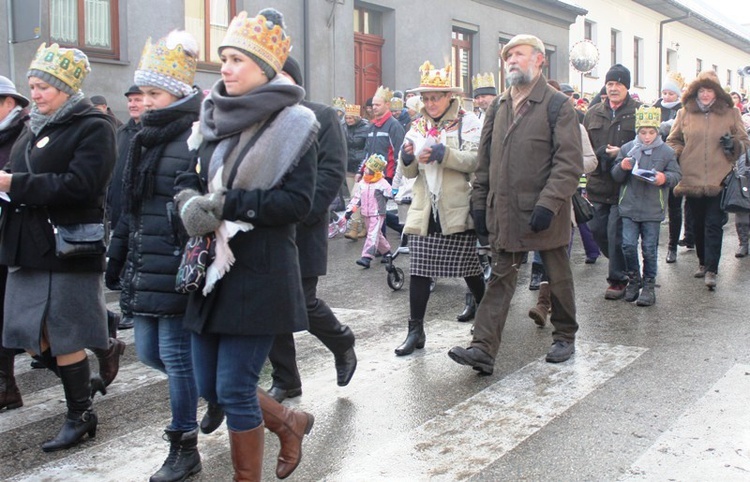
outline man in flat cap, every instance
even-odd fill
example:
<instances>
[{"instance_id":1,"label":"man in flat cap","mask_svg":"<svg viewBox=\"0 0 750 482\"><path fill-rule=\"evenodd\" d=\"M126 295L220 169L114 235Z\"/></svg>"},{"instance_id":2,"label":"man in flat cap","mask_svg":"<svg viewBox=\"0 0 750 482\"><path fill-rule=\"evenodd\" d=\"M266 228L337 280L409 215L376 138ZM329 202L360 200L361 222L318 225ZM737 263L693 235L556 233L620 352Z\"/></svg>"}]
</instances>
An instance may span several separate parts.
<instances>
[{"instance_id":1,"label":"man in flat cap","mask_svg":"<svg viewBox=\"0 0 750 482\"><path fill-rule=\"evenodd\" d=\"M479 163L472 194L473 215L477 233L488 235L492 253L492 273L484 296L476 313L473 338L468 348L453 347L448 355L459 364L470 366L482 374L491 374L500 345L501 337L515 290L523 253L534 250L539 251L548 274L552 309L553 343L546 356L548 362L556 363L566 361L573 353L577 325L573 281L567 250L570 237L571 215L571 198L577 188L579 175L583 172L581 134L575 112L567 97L549 85L541 70L545 60L545 48L541 40L531 35L517 35L501 51L511 88L491 102L484 122L478 154Z\"/></svg>"},{"instance_id":2,"label":"man in flat cap","mask_svg":"<svg viewBox=\"0 0 750 482\"><path fill-rule=\"evenodd\" d=\"M587 176L587 194L595 209L594 218L587 223L601 251L608 259L608 286L604 295L605 299L614 300L623 298L628 281L622 249L622 221L619 215L618 202L619 186L610 175L611 167L619 152L619 147L635 138L635 111L641 104L630 97L628 91L631 82L630 71L619 63L610 68L605 77L606 100L590 107L585 116L583 124L587 131L598 160L598 167Z\"/></svg>"}]
</instances>

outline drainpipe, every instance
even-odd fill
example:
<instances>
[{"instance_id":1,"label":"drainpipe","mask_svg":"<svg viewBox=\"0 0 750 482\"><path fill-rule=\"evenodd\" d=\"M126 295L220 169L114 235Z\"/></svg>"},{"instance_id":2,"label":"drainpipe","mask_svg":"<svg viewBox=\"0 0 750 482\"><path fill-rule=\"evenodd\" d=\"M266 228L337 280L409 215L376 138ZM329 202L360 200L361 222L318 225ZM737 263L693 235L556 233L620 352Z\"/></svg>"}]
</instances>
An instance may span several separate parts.
<instances>
[{"instance_id":1,"label":"drainpipe","mask_svg":"<svg viewBox=\"0 0 750 482\"><path fill-rule=\"evenodd\" d=\"M11 81L15 84L15 61L14 57L13 36L12 7L12 0L7 0L6 5L7 24L8 30L8 64L9 62L8 70L9 74L8 76Z\"/></svg>"},{"instance_id":2,"label":"drainpipe","mask_svg":"<svg viewBox=\"0 0 750 482\"><path fill-rule=\"evenodd\" d=\"M659 67L658 84L659 94L662 84L663 62L663 26L668 23L684 20L691 16L689 10L686 15L677 18L664 20L660 21L659 32Z\"/></svg>"},{"instance_id":3,"label":"drainpipe","mask_svg":"<svg viewBox=\"0 0 750 482\"><path fill-rule=\"evenodd\" d=\"M309 0L303 0L303 30L304 48L303 52L304 60L303 76L305 83L306 98L309 100L310 74L310 44L309 21Z\"/></svg>"}]
</instances>

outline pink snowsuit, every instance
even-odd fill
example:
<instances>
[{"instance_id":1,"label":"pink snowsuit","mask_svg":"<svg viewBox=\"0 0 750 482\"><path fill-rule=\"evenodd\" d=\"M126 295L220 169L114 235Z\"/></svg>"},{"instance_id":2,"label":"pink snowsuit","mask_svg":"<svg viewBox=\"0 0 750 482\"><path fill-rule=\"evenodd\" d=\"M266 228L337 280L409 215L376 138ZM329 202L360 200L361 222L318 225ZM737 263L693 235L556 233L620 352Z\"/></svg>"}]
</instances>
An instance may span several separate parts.
<instances>
[{"instance_id":1,"label":"pink snowsuit","mask_svg":"<svg viewBox=\"0 0 750 482\"><path fill-rule=\"evenodd\" d=\"M355 193L349 204L348 210L352 210L353 207L359 205L359 212L365 224L367 234L361 256L370 259L374 258L376 253L384 254L390 251L390 244L381 231L383 225L385 221L387 197L391 197L391 187L386 179L382 178L374 183L367 183L362 179L358 184L359 189L354 189Z\"/></svg>"}]
</instances>

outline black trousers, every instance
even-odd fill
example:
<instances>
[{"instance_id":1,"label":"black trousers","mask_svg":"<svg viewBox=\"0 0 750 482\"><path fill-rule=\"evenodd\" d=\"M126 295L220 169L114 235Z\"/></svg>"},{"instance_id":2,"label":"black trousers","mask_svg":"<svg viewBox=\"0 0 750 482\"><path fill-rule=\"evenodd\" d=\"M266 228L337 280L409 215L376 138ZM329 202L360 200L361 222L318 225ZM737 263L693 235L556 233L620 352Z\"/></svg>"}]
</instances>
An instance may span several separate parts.
<instances>
[{"instance_id":1,"label":"black trousers","mask_svg":"<svg viewBox=\"0 0 750 482\"><path fill-rule=\"evenodd\" d=\"M348 326L341 324L332 311L324 301L317 298L317 289L318 277L310 277L301 279L305 296L309 325L309 332L315 336L335 355L342 354L354 345L355 339L353 332ZM301 381L296 360L296 351L294 339L292 334L276 335L269 357L273 368L272 372L273 386L288 390L301 387Z\"/></svg>"},{"instance_id":2,"label":"black trousers","mask_svg":"<svg viewBox=\"0 0 750 482\"><path fill-rule=\"evenodd\" d=\"M674 195L672 187L669 189L668 204L669 236L668 245L668 249L676 250L679 242L683 223L683 197ZM693 230L693 218L689 203L684 202L684 239L693 245L695 241Z\"/></svg>"}]
</instances>

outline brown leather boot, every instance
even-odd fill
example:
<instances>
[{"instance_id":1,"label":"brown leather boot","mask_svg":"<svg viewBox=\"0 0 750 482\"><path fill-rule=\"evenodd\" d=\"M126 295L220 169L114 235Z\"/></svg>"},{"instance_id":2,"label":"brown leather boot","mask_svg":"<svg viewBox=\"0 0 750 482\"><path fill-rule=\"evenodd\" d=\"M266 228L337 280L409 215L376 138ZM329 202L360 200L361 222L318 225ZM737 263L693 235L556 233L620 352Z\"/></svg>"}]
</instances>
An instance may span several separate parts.
<instances>
[{"instance_id":1,"label":"brown leather boot","mask_svg":"<svg viewBox=\"0 0 750 482\"><path fill-rule=\"evenodd\" d=\"M235 474L233 480L237 482L260 482L262 477L262 469L264 449L264 427L262 423L259 427L245 431L237 432L229 430L230 449L232 462Z\"/></svg>"},{"instance_id":2,"label":"brown leather boot","mask_svg":"<svg viewBox=\"0 0 750 482\"><path fill-rule=\"evenodd\" d=\"M119 370L119 364L120 358L124 352L126 345L124 341L114 338L109 338L109 348L105 350L98 349L92 350L95 354L98 360L99 366L99 374L103 382L105 387L109 386L116 377Z\"/></svg>"},{"instance_id":3,"label":"brown leather boot","mask_svg":"<svg viewBox=\"0 0 750 482\"><path fill-rule=\"evenodd\" d=\"M539 327L544 327L547 321L547 317L551 307L549 282L541 282L536 306L530 309L528 315Z\"/></svg>"},{"instance_id":4,"label":"brown leather boot","mask_svg":"<svg viewBox=\"0 0 750 482\"><path fill-rule=\"evenodd\" d=\"M276 474L279 479L283 479L289 476L299 464L302 456L302 438L310 432L314 422L314 416L308 413L287 408L268 395L265 391L258 389L257 393L261 408L265 426L278 436L281 445L277 463Z\"/></svg>"},{"instance_id":5,"label":"brown leather boot","mask_svg":"<svg viewBox=\"0 0 750 482\"><path fill-rule=\"evenodd\" d=\"M22 398L14 377L14 365L15 351L0 347L0 410L4 408L11 409L16 409L23 406Z\"/></svg>"}]
</instances>

